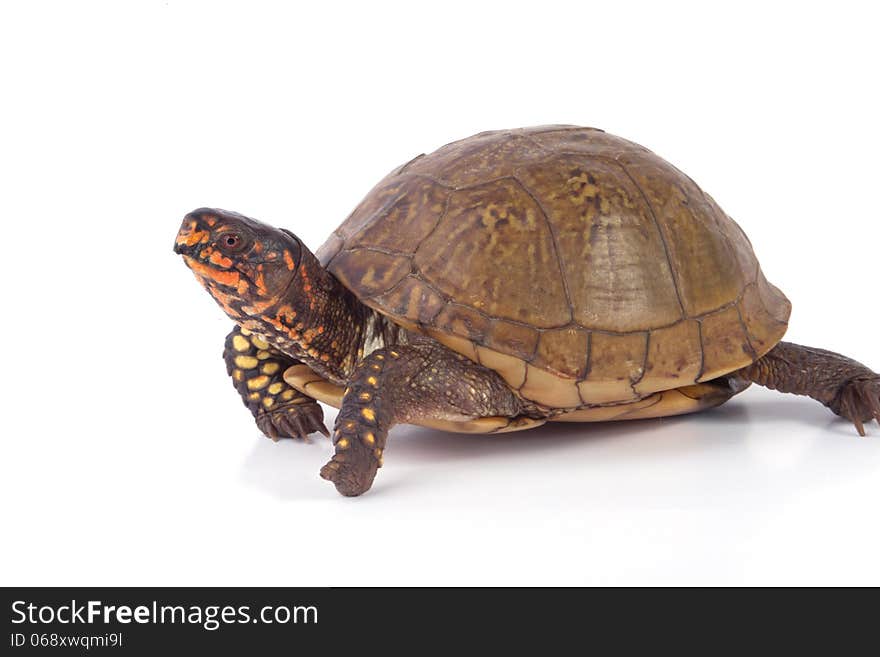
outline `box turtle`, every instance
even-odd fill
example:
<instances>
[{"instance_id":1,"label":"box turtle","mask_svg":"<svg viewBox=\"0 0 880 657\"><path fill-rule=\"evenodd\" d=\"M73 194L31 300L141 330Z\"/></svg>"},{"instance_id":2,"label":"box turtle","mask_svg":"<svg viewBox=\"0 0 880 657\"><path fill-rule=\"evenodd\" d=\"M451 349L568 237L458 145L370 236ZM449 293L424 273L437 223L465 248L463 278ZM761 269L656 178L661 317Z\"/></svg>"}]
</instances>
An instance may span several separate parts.
<instances>
[{"instance_id":1,"label":"box turtle","mask_svg":"<svg viewBox=\"0 0 880 657\"><path fill-rule=\"evenodd\" d=\"M547 126L478 134L413 159L385 177L314 254L293 234L229 211L205 208L186 214L173 247L236 325L227 338L224 356L232 382L263 432L272 438L303 438L325 430L320 401L339 408L332 437L336 453L320 472L346 496L368 491L382 462L389 428L401 422L451 431L497 433L527 429L551 421L591 421L648 418L687 413L720 405L753 382L784 392L810 396L851 421L864 436L864 422L880 418L880 377L862 364L833 352L781 342L790 314L790 301L765 278L745 233L689 177L644 147L593 128Z\"/></svg>"}]
</instances>

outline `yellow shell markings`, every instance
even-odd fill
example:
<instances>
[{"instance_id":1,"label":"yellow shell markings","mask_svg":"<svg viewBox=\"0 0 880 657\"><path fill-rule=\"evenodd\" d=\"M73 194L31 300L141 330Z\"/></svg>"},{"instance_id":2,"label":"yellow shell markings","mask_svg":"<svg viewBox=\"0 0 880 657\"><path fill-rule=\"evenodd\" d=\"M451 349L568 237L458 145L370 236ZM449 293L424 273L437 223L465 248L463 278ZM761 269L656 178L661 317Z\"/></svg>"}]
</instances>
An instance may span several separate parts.
<instances>
[{"instance_id":1,"label":"yellow shell markings","mask_svg":"<svg viewBox=\"0 0 880 657\"><path fill-rule=\"evenodd\" d=\"M684 174L645 148L597 130L567 126L492 132L456 142L413 161L382 180L320 250L324 264L364 302L401 324L428 334L450 348L495 370L526 399L557 408L632 400L739 369L767 352L784 334L790 309L787 299L763 278L748 240L732 220ZM610 343L613 349L582 349L583 342Z\"/></svg>"}]
</instances>

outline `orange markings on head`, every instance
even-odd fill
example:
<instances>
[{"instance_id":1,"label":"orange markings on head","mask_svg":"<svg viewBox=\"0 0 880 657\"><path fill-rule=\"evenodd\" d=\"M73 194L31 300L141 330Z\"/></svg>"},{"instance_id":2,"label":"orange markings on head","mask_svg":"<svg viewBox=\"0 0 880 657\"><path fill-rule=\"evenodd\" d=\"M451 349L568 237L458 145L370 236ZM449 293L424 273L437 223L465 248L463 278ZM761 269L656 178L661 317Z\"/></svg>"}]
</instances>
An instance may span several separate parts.
<instances>
[{"instance_id":1,"label":"orange markings on head","mask_svg":"<svg viewBox=\"0 0 880 657\"><path fill-rule=\"evenodd\" d=\"M291 253L286 248L283 252L284 259L289 271L293 271L295 267L295 263L294 262Z\"/></svg>"},{"instance_id":2,"label":"orange markings on head","mask_svg":"<svg viewBox=\"0 0 880 657\"><path fill-rule=\"evenodd\" d=\"M205 220L208 225L208 226L212 227L216 224L216 220L217 221L215 217L210 216L205 218Z\"/></svg>"},{"instance_id":3,"label":"orange markings on head","mask_svg":"<svg viewBox=\"0 0 880 657\"><path fill-rule=\"evenodd\" d=\"M265 283L264 276L262 270L262 266L260 266L254 281L257 287L260 294L265 295L268 293Z\"/></svg>"},{"instance_id":4,"label":"orange markings on head","mask_svg":"<svg viewBox=\"0 0 880 657\"><path fill-rule=\"evenodd\" d=\"M204 277L220 284L230 286L236 286L240 280L240 276L238 272L220 270L208 265L202 263L188 256L184 256L188 264L197 275Z\"/></svg>"},{"instance_id":5,"label":"orange markings on head","mask_svg":"<svg viewBox=\"0 0 880 657\"><path fill-rule=\"evenodd\" d=\"M254 301L247 306L243 307L243 310L248 313L254 315L258 315L263 313L268 307L272 305L276 301L273 299L269 299L264 301Z\"/></svg>"},{"instance_id":6,"label":"orange markings on head","mask_svg":"<svg viewBox=\"0 0 880 657\"><path fill-rule=\"evenodd\" d=\"M195 220L191 220L188 224L186 228L182 227L178 233L175 240L177 245L186 244L188 239L190 239L196 232L197 223Z\"/></svg>"},{"instance_id":7,"label":"orange markings on head","mask_svg":"<svg viewBox=\"0 0 880 657\"><path fill-rule=\"evenodd\" d=\"M231 267L233 263L231 259L225 256L219 251L212 251L209 258L210 262L216 265L224 267Z\"/></svg>"},{"instance_id":8,"label":"orange markings on head","mask_svg":"<svg viewBox=\"0 0 880 657\"><path fill-rule=\"evenodd\" d=\"M247 293L249 286L248 282L242 277L237 284L237 291L239 295L243 295Z\"/></svg>"},{"instance_id":9,"label":"orange markings on head","mask_svg":"<svg viewBox=\"0 0 880 657\"><path fill-rule=\"evenodd\" d=\"M240 279L240 276L237 272L212 269L210 275L212 279L223 285L232 286L237 286L237 284Z\"/></svg>"},{"instance_id":10,"label":"orange markings on head","mask_svg":"<svg viewBox=\"0 0 880 657\"><path fill-rule=\"evenodd\" d=\"M199 243L207 242L209 239L209 233L206 231L199 231L194 229L189 232L180 232L175 242L180 245L192 246Z\"/></svg>"},{"instance_id":11,"label":"orange markings on head","mask_svg":"<svg viewBox=\"0 0 880 657\"><path fill-rule=\"evenodd\" d=\"M256 254L258 254L262 253L264 246L263 248L263 243L260 241L255 241L253 245L253 249Z\"/></svg>"}]
</instances>

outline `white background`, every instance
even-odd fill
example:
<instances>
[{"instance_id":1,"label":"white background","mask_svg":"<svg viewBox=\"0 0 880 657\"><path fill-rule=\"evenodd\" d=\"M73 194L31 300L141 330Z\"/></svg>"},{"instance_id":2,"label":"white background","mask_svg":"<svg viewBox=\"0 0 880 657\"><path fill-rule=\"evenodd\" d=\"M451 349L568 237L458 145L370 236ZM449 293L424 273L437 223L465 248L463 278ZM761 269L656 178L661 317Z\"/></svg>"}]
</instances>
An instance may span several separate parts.
<instances>
[{"instance_id":1,"label":"white background","mask_svg":"<svg viewBox=\"0 0 880 657\"><path fill-rule=\"evenodd\" d=\"M879 584L877 507L880 502L880 426L865 440L815 402L752 388L719 410L694 417L622 424L554 426L502 437L460 436L411 427L395 428L375 487L360 499L344 499L316 474L331 452L328 442L275 444L261 436L228 381L219 353L230 324L170 249L182 215L203 204L237 210L293 230L315 249L379 178L414 155L481 130L560 122L593 125L644 144L692 175L749 234L766 273L794 302L789 340L845 352L880 369L877 329L878 185L880 145L877 18L866 3L733 3L711 10L708 3L462 2L436 3L224 3L148 2L5 3L0 11L0 186L2 197L2 413L0 583L7 585L680 584Z\"/></svg>"}]
</instances>

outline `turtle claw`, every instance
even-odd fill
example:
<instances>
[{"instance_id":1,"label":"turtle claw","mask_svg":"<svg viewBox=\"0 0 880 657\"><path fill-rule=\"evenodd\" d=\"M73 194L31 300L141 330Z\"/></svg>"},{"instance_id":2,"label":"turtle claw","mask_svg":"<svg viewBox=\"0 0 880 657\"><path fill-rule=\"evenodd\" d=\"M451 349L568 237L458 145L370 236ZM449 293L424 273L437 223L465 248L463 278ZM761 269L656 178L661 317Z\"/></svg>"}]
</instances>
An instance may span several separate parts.
<instances>
[{"instance_id":1,"label":"turtle claw","mask_svg":"<svg viewBox=\"0 0 880 657\"><path fill-rule=\"evenodd\" d=\"M865 429L862 421L856 417L853 420L853 421L858 433L861 437L865 437L866 435Z\"/></svg>"},{"instance_id":2,"label":"turtle claw","mask_svg":"<svg viewBox=\"0 0 880 657\"><path fill-rule=\"evenodd\" d=\"M257 420L258 427L274 442L278 442L280 438L274 422L266 416L264 416Z\"/></svg>"},{"instance_id":3,"label":"turtle claw","mask_svg":"<svg viewBox=\"0 0 880 657\"><path fill-rule=\"evenodd\" d=\"M841 386L836 402L832 408L835 413L853 422L860 436L866 436L865 423L874 420L880 424L880 375L857 377L846 382Z\"/></svg>"},{"instance_id":4,"label":"turtle claw","mask_svg":"<svg viewBox=\"0 0 880 657\"><path fill-rule=\"evenodd\" d=\"M323 422L323 411L317 402L290 404L268 411L261 411L256 418L256 422L261 431L271 439L276 442L282 438L296 439L311 442L308 435L317 432L329 437L329 433Z\"/></svg>"}]
</instances>

